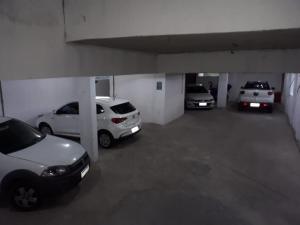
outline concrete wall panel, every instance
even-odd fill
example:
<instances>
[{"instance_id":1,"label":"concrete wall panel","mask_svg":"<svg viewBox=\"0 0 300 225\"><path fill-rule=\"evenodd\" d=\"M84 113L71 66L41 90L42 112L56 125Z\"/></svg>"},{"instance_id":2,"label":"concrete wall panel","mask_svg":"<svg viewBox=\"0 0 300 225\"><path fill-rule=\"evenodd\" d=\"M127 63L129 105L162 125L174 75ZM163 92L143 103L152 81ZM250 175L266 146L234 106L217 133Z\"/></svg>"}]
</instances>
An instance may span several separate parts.
<instances>
[{"instance_id":1,"label":"concrete wall panel","mask_svg":"<svg viewBox=\"0 0 300 225\"><path fill-rule=\"evenodd\" d=\"M66 10L67 40L76 40L92 38L100 38L146 36L158 35L214 33L244 31L254 31L286 29L300 27L300 2L297 0L225 0L135 0L84 0L65 0Z\"/></svg>"}]
</instances>

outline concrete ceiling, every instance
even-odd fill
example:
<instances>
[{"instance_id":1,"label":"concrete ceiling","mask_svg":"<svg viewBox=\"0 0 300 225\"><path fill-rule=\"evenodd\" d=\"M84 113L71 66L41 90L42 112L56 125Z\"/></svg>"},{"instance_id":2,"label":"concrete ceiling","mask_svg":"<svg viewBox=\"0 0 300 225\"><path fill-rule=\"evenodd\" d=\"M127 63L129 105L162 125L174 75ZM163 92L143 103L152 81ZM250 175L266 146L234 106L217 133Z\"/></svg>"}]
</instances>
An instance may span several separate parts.
<instances>
[{"instance_id":1,"label":"concrete ceiling","mask_svg":"<svg viewBox=\"0 0 300 225\"><path fill-rule=\"evenodd\" d=\"M300 29L290 29L288 30L276 30L268 31L246 32L225 33L203 34L179 35L155 36L126 37L120 38L96 39L92 39L76 41L76 43L80 43L92 45L96 45L106 47L122 49L153 53L166 54L176 53L199 52L237 50L247 50L270 49L291 49L300 48Z\"/></svg>"}]
</instances>

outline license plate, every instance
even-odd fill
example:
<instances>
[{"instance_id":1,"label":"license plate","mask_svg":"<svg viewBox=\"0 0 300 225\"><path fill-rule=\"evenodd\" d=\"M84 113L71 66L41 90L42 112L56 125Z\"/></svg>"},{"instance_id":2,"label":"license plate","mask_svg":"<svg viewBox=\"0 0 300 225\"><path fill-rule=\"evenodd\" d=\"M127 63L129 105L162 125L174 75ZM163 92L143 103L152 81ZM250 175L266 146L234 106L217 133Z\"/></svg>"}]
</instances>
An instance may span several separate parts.
<instances>
[{"instance_id":1,"label":"license plate","mask_svg":"<svg viewBox=\"0 0 300 225\"><path fill-rule=\"evenodd\" d=\"M133 133L137 133L135 132L139 131L139 127L135 127L131 129L132 134Z\"/></svg>"},{"instance_id":2,"label":"license plate","mask_svg":"<svg viewBox=\"0 0 300 225\"><path fill-rule=\"evenodd\" d=\"M81 178L84 178L88 172L89 170L89 164L81 173Z\"/></svg>"},{"instance_id":3,"label":"license plate","mask_svg":"<svg viewBox=\"0 0 300 225\"><path fill-rule=\"evenodd\" d=\"M260 107L260 103L250 103L250 107L257 108L259 108Z\"/></svg>"},{"instance_id":4,"label":"license plate","mask_svg":"<svg viewBox=\"0 0 300 225\"><path fill-rule=\"evenodd\" d=\"M199 106L207 106L207 103L199 103Z\"/></svg>"}]
</instances>

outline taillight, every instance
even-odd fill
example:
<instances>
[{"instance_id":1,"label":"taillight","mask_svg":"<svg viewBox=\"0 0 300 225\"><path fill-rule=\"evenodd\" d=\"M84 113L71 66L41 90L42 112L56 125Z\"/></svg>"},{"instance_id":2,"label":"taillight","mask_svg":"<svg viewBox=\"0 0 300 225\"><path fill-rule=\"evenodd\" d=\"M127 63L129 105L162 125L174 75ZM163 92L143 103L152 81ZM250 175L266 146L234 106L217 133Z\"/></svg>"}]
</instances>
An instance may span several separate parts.
<instances>
[{"instance_id":1,"label":"taillight","mask_svg":"<svg viewBox=\"0 0 300 225\"><path fill-rule=\"evenodd\" d=\"M245 94L245 91L240 91L241 96L242 95Z\"/></svg>"},{"instance_id":2,"label":"taillight","mask_svg":"<svg viewBox=\"0 0 300 225\"><path fill-rule=\"evenodd\" d=\"M248 103L247 102L243 102L243 106L246 106L244 107L248 106Z\"/></svg>"},{"instance_id":3,"label":"taillight","mask_svg":"<svg viewBox=\"0 0 300 225\"><path fill-rule=\"evenodd\" d=\"M268 95L273 95L273 92L268 92Z\"/></svg>"},{"instance_id":4,"label":"taillight","mask_svg":"<svg viewBox=\"0 0 300 225\"><path fill-rule=\"evenodd\" d=\"M118 124L123 122L128 119L125 117L123 118L112 118L111 121L116 124Z\"/></svg>"}]
</instances>

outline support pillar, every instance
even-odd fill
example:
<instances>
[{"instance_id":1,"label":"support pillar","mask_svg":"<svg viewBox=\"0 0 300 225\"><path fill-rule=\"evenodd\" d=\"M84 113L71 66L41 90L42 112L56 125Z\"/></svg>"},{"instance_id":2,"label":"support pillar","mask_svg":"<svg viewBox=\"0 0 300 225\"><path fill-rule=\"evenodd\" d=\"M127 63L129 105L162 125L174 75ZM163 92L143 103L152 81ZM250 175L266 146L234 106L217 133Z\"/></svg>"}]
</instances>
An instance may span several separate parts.
<instances>
[{"instance_id":1,"label":"support pillar","mask_svg":"<svg viewBox=\"0 0 300 225\"><path fill-rule=\"evenodd\" d=\"M228 84L229 77L227 73L222 73L224 74L220 74L218 84L218 94L217 107L220 108L225 108L227 106L227 102Z\"/></svg>"},{"instance_id":2,"label":"support pillar","mask_svg":"<svg viewBox=\"0 0 300 225\"><path fill-rule=\"evenodd\" d=\"M300 141L300 74L297 74L296 80L295 91L295 104L294 113L293 122L293 126L295 130L296 139L299 141Z\"/></svg>"},{"instance_id":3,"label":"support pillar","mask_svg":"<svg viewBox=\"0 0 300 225\"><path fill-rule=\"evenodd\" d=\"M92 161L95 162L98 160L99 156L98 148L97 125L96 104L96 100L95 77L82 77L78 79L78 90L79 110L79 114L80 134L81 144L87 151Z\"/></svg>"},{"instance_id":4,"label":"support pillar","mask_svg":"<svg viewBox=\"0 0 300 225\"><path fill-rule=\"evenodd\" d=\"M4 109L3 92L2 94L2 84L0 80L0 116L5 116Z\"/></svg>"}]
</instances>

